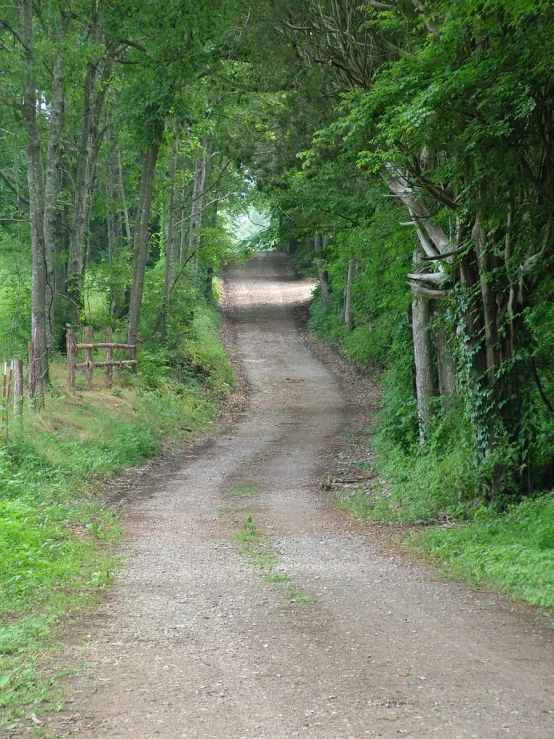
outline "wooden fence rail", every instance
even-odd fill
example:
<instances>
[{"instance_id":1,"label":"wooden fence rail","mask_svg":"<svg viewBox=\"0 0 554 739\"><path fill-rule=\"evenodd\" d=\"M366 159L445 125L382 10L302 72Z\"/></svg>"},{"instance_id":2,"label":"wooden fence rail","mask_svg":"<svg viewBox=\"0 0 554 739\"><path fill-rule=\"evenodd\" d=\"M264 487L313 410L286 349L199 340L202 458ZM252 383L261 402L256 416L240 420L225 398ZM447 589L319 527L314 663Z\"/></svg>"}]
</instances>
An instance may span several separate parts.
<instances>
[{"instance_id":1,"label":"wooden fence rail","mask_svg":"<svg viewBox=\"0 0 554 739\"><path fill-rule=\"evenodd\" d=\"M70 389L75 389L75 374L77 369L84 369L86 389L91 391L93 384L93 374L94 368L106 368L106 387L110 389L113 385L113 368L126 366L136 369L137 365L136 353L137 349L136 345L113 342L113 332L111 328L106 329L106 341L97 343L93 342L93 329L88 326L85 330L85 342L77 343L75 337L75 332L72 328L67 331L68 384ZM124 349L131 355L127 360L113 360L113 349ZM93 351L99 349L105 349L105 361L94 361ZM76 362L76 351L85 351L85 362Z\"/></svg>"}]
</instances>

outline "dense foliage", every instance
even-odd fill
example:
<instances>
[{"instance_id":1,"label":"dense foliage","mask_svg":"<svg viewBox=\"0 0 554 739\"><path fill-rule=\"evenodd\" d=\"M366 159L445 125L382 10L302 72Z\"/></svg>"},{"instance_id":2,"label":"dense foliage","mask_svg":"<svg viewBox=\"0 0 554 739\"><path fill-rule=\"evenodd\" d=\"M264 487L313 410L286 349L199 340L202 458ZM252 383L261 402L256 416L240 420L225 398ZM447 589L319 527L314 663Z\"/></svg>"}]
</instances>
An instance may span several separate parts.
<instances>
[{"instance_id":1,"label":"dense foliage","mask_svg":"<svg viewBox=\"0 0 554 739\"><path fill-rule=\"evenodd\" d=\"M302 106L303 137L284 119L279 119L271 167L262 162L259 181L272 200L279 237L303 264L312 266L321 286L311 315L314 328L341 342L352 358L384 369L385 395L377 445L382 455L397 459L398 452L419 457L431 477L447 457L455 460L461 488L447 494L454 509L485 499L501 505L553 485L552 317L549 305L552 293L552 115L554 96L548 51L554 39L554 15L550 3L540 2L380 3L335 2L330 0L291 10L279 30L297 52L299 66L307 67L306 84L286 93L289 107ZM295 156L282 143L297 140Z\"/></svg>"}]
</instances>

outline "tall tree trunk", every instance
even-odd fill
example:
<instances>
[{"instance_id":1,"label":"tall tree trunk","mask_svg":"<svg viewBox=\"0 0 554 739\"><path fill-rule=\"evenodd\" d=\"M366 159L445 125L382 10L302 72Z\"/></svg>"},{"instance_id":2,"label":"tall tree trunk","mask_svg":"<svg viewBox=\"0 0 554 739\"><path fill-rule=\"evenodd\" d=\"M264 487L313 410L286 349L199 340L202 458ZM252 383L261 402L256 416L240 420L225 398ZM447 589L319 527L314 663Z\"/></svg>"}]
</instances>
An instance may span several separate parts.
<instances>
[{"instance_id":1,"label":"tall tree trunk","mask_svg":"<svg viewBox=\"0 0 554 739\"><path fill-rule=\"evenodd\" d=\"M99 127L101 115L105 98L110 69L109 65L101 67L97 61L89 61L85 78L82 128L78 154L75 182L74 204L68 261L67 266L66 294L71 302L74 322L78 324L83 302L82 290L86 253L87 233L93 196L96 163L100 147L102 134ZM100 36L97 2L92 0L91 23L94 36L98 42Z\"/></svg>"},{"instance_id":2,"label":"tall tree trunk","mask_svg":"<svg viewBox=\"0 0 554 739\"><path fill-rule=\"evenodd\" d=\"M179 150L179 132L176 128L174 134L171 167L171 186L168 210L167 225L165 258L164 293L162 311L162 335L166 330L171 296L172 276L172 269L175 259L175 222L176 196L177 184L176 180Z\"/></svg>"},{"instance_id":3,"label":"tall tree trunk","mask_svg":"<svg viewBox=\"0 0 554 739\"><path fill-rule=\"evenodd\" d=\"M125 193L125 191L121 161L120 150L118 145L117 150L118 178L119 188L119 193L121 200L121 206L123 211L126 237L129 245L132 243L133 238Z\"/></svg>"},{"instance_id":4,"label":"tall tree trunk","mask_svg":"<svg viewBox=\"0 0 554 739\"><path fill-rule=\"evenodd\" d=\"M202 223L204 196L207 173L208 155L208 140L205 135L201 141L202 149L202 154L196 161L193 197L190 225L189 242L189 258L196 264L201 241L200 240L200 231Z\"/></svg>"},{"instance_id":5,"label":"tall tree trunk","mask_svg":"<svg viewBox=\"0 0 554 739\"><path fill-rule=\"evenodd\" d=\"M22 113L27 138L27 173L29 194L31 234L32 244L31 337L37 346L41 359L42 381L47 383L49 379L46 318L46 254L44 236L44 199L41 160L41 150L36 117L37 101L35 74L35 61L33 31L32 4L31 0L20 0L19 4L22 40L26 64Z\"/></svg>"},{"instance_id":6,"label":"tall tree trunk","mask_svg":"<svg viewBox=\"0 0 554 739\"><path fill-rule=\"evenodd\" d=\"M344 319L346 327L350 332L353 328L352 295L352 291L356 269L356 263L354 259L350 259L348 265L345 298L345 312Z\"/></svg>"},{"instance_id":7,"label":"tall tree trunk","mask_svg":"<svg viewBox=\"0 0 554 739\"><path fill-rule=\"evenodd\" d=\"M437 330L435 336L435 345L437 362L439 385L439 389L442 407L445 412L453 409L453 400L457 394L456 369L456 365L447 333L444 326L440 325Z\"/></svg>"},{"instance_id":8,"label":"tall tree trunk","mask_svg":"<svg viewBox=\"0 0 554 739\"><path fill-rule=\"evenodd\" d=\"M414 292L412 303L412 329L414 353L416 392L419 424L420 442L424 444L426 428L433 415L433 409L431 400L436 394L433 370L431 333L429 329L430 309L430 299ZM421 264L421 258L417 251L414 255L414 264Z\"/></svg>"},{"instance_id":9,"label":"tall tree trunk","mask_svg":"<svg viewBox=\"0 0 554 739\"><path fill-rule=\"evenodd\" d=\"M213 285L214 269L211 265L207 267L206 274L205 295L208 300L213 300ZM215 201L210 208L209 221L210 226L215 229L217 227L218 211L218 201Z\"/></svg>"},{"instance_id":10,"label":"tall tree trunk","mask_svg":"<svg viewBox=\"0 0 554 739\"><path fill-rule=\"evenodd\" d=\"M163 121L158 121L154 127L153 138L149 147L143 154L138 208L134 242L134 252L133 281L131 291L128 331L128 343L135 345L137 341L137 337L144 286L144 282L149 238L149 232L148 228L154 187L156 163L163 135L164 125Z\"/></svg>"},{"instance_id":11,"label":"tall tree trunk","mask_svg":"<svg viewBox=\"0 0 554 739\"><path fill-rule=\"evenodd\" d=\"M48 347L51 351L55 345L55 329L56 325L55 302L57 289L56 278L56 259L58 252L58 207L57 200L61 182L61 166L60 145L63 122L65 87L65 38L67 30L68 18L60 13L56 42L57 52L52 67L52 90L50 108L49 130L44 195L44 230L46 269L46 306Z\"/></svg>"},{"instance_id":12,"label":"tall tree trunk","mask_svg":"<svg viewBox=\"0 0 554 739\"><path fill-rule=\"evenodd\" d=\"M328 241L328 237L323 237L321 233L317 232L314 238L314 250L317 256L316 262L318 274L318 278L321 292L325 305L329 311L332 309L332 304L328 282L327 275L324 269L324 261L322 257L325 248Z\"/></svg>"},{"instance_id":13,"label":"tall tree trunk","mask_svg":"<svg viewBox=\"0 0 554 739\"><path fill-rule=\"evenodd\" d=\"M118 263L123 247L123 223L122 219L124 207L120 198L120 180L119 153L117 132L109 128L108 133L108 148L106 166L107 231L108 235L108 247L109 263L112 267ZM121 318L126 314L127 306L125 285L119 282L110 286L110 314L117 319Z\"/></svg>"},{"instance_id":14,"label":"tall tree trunk","mask_svg":"<svg viewBox=\"0 0 554 739\"><path fill-rule=\"evenodd\" d=\"M179 241L179 260L178 262L179 274L186 262L186 253L188 245L188 236L190 233L190 225L187 218L187 208L190 204L190 201L192 197L192 189L194 182L184 180L181 196L180 234Z\"/></svg>"}]
</instances>

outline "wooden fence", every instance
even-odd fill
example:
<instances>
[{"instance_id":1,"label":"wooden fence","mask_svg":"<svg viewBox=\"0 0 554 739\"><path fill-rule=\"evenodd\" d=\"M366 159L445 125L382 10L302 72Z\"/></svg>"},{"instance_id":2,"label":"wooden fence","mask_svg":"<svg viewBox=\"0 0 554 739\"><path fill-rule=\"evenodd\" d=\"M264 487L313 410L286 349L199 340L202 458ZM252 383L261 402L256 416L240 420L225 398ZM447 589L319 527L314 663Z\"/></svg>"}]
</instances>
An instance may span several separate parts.
<instances>
[{"instance_id":1,"label":"wooden fence","mask_svg":"<svg viewBox=\"0 0 554 739\"><path fill-rule=\"evenodd\" d=\"M113 384L113 368L126 366L137 370L137 360L136 355L137 349L136 345L125 344L113 342L113 332L111 328L106 329L106 342L93 343L93 329L88 326L85 330L85 343L76 343L75 332L72 328L67 331L68 387L75 390L75 375L77 369L85 369L86 390L91 390L93 385L93 374L94 368L106 368L105 380L107 388L111 388ZM127 351L130 355L128 359L117 361L113 359L113 352L116 348ZM105 361L94 361L93 352L99 349L105 349ZM76 362L76 351L85 351L85 362Z\"/></svg>"}]
</instances>

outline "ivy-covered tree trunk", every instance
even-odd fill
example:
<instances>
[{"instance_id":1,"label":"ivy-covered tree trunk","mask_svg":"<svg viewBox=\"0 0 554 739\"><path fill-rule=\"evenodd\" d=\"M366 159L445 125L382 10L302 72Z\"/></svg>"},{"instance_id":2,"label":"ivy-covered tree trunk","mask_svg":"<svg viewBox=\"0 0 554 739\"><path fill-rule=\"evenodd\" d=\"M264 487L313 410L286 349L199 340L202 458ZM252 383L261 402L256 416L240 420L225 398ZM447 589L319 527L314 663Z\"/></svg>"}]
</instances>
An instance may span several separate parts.
<instances>
[{"instance_id":1,"label":"ivy-covered tree trunk","mask_svg":"<svg viewBox=\"0 0 554 739\"><path fill-rule=\"evenodd\" d=\"M453 400L457 394L457 383L456 378L457 370L455 360L453 353L452 339L456 337L450 337L447 332L445 326L441 323L436 330L434 338L438 375L439 389L443 411L447 412L453 409Z\"/></svg>"}]
</instances>

